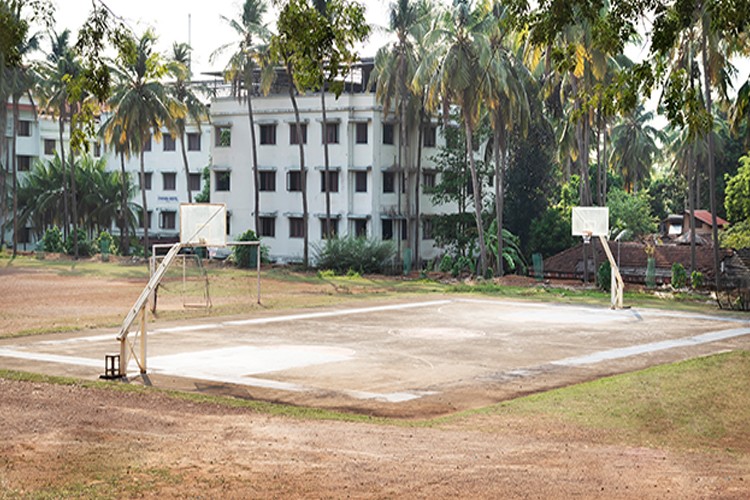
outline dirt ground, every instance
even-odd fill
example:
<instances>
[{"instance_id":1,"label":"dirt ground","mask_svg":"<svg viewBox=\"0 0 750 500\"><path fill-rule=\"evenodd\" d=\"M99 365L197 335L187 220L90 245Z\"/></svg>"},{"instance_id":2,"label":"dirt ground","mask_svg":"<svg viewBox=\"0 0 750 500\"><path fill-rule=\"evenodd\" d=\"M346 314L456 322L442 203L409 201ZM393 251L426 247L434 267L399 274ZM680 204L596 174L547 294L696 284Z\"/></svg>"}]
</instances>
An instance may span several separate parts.
<instances>
[{"instance_id":1,"label":"dirt ground","mask_svg":"<svg viewBox=\"0 0 750 500\"><path fill-rule=\"evenodd\" d=\"M622 444L608 432L593 431L541 417L511 417L500 415L474 415L424 427L411 422L377 423L351 423L264 415L250 410L178 400L158 392L133 393L0 379L0 498L30 497L263 498L448 498L750 498L750 448L747 443L731 450L680 450ZM106 280L85 276L66 276L42 270L14 270L0 269L3 293L0 303L0 334L75 325L102 325L122 317L142 287L141 280ZM300 293L320 293L311 287Z\"/></svg>"}]
</instances>

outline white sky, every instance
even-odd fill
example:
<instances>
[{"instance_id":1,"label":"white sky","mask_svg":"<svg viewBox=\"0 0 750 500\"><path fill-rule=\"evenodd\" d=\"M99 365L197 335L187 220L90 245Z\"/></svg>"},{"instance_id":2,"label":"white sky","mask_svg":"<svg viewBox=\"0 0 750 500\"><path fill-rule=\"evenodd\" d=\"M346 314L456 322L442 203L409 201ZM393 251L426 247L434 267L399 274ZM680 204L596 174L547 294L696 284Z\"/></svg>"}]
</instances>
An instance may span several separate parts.
<instances>
[{"instance_id":1,"label":"white sky","mask_svg":"<svg viewBox=\"0 0 750 500\"><path fill-rule=\"evenodd\" d=\"M149 27L153 28L158 37L158 50L162 53L169 53L173 42L187 42L190 34L193 51L193 69L195 78L201 78L200 72L222 70L229 54L212 64L209 60L210 56L218 47L235 40L234 31L219 17L222 15L231 19L240 19L243 0L104 0L105 4L118 15L123 18L129 27L139 36ZM75 34L91 12L92 0L52 0L56 7L56 28L58 32L68 28ZM367 21L371 24L386 26L389 0L362 0L367 9ZM386 39L382 33L375 29L368 43L360 51L360 56L374 56L378 47L385 43ZM275 11L269 11L266 17L266 22L271 22L275 17ZM46 39L42 48L49 48Z\"/></svg>"}]
</instances>

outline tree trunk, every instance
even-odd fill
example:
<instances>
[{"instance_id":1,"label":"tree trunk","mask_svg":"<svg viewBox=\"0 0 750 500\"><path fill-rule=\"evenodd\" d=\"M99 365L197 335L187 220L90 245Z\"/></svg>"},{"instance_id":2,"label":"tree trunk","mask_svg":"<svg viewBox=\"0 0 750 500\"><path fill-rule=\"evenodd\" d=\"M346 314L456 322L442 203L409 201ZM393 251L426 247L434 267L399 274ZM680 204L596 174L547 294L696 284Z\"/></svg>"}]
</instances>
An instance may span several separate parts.
<instances>
[{"instance_id":1,"label":"tree trunk","mask_svg":"<svg viewBox=\"0 0 750 500\"><path fill-rule=\"evenodd\" d=\"M3 104L0 108L0 248L5 248L5 227L7 220L7 207L6 203L7 197L7 179L9 167L7 160L7 142L5 137L7 130L7 105Z\"/></svg>"},{"instance_id":2,"label":"tree trunk","mask_svg":"<svg viewBox=\"0 0 750 500\"><path fill-rule=\"evenodd\" d=\"M415 199L415 226L414 235L415 239L414 248L414 260L416 268L421 270L420 241L421 208L420 201L420 192L422 164L422 148L424 128L424 105L422 100L419 117L419 125L417 147Z\"/></svg>"},{"instance_id":3,"label":"tree trunk","mask_svg":"<svg viewBox=\"0 0 750 500\"><path fill-rule=\"evenodd\" d=\"M184 124L180 129L180 139L181 151L183 162L186 178L186 184L188 204L189 203L193 204L190 183L190 175L188 158L187 156L184 138L185 136ZM257 178L256 183L257 185Z\"/></svg>"},{"instance_id":4,"label":"tree trunk","mask_svg":"<svg viewBox=\"0 0 750 500\"><path fill-rule=\"evenodd\" d=\"M602 182L603 186L602 193L602 206L606 206L607 201L608 185L608 162L607 151L608 129L607 121L605 118L604 123L604 129L602 145L603 153L603 165Z\"/></svg>"},{"instance_id":5,"label":"tree trunk","mask_svg":"<svg viewBox=\"0 0 750 500\"><path fill-rule=\"evenodd\" d=\"M72 227L73 251L74 259L77 260L79 256L78 240L77 236L78 220L76 184L76 180L75 176L76 172L74 151L71 146L70 155L71 203L72 213ZM71 119L71 139L73 136L73 131L72 129L73 125Z\"/></svg>"},{"instance_id":6,"label":"tree trunk","mask_svg":"<svg viewBox=\"0 0 750 500\"><path fill-rule=\"evenodd\" d=\"M688 161L688 171L687 175L688 179L688 205L690 221L690 267L691 273L696 270L696 244L695 221L695 166L695 154L694 145L691 145Z\"/></svg>"},{"instance_id":7,"label":"tree trunk","mask_svg":"<svg viewBox=\"0 0 750 500\"><path fill-rule=\"evenodd\" d=\"M469 160L472 182L474 198L475 218L478 236L477 235L480 252L480 267L483 278L486 273L487 267L487 258L486 247L484 239L484 233L481 214L482 214L482 200L481 189L475 163L473 152L473 130L471 126L469 117L465 115L466 144L467 152L469 156Z\"/></svg>"},{"instance_id":8,"label":"tree trunk","mask_svg":"<svg viewBox=\"0 0 750 500\"><path fill-rule=\"evenodd\" d=\"M18 174L17 143L19 120L19 96L13 95L12 103L13 109L13 120L12 143L12 200L13 222L13 233L12 256L15 258L17 254L18 236L17 198Z\"/></svg>"},{"instance_id":9,"label":"tree trunk","mask_svg":"<svg viewBox=\"0 0 750 500\"><path fill-rule=\"evenodd\" d=\"M324 167L324 176L325 180L324 184L325 190L326 218L326 227L324 233L326 239L330 239L332 235L331 224L331 212L330 189L330 176L329 143L327 131L328 127L325 100L325 82L322 82L321 91L321 100L323 124Z\"/></svg>"},{"instance_id":10,"label":"tree trunk","mask_svg":"<svg viewBox=\"0 0 750 500\"><path fill-rule=\"evenodd\" d=\"M305 268L309 267L309 239L308 222L309 216L307 202L307 179L305 166L304 145L304 138L301 125L299 110L294 92L294 87L290 83L288 90L294 111L295 119L295 126L299 151L300 163L300 178L302 199L303 217L303 263ZM292 73L291 68L287 65L287 72L291 82L292 78Z\"/></svg>"},{"instance_id":11,"label":"tree trunk","mask_svg":"<svg viewBox=\"0 0 750 500\"><path fill-rule=\"evenodd\" d=\"M63 237L68 238L70 218L68 200L68 185L66 173L67 169L65 160L64 139L65 117L65 104L62 104L60 111L59 122L60 159L61 160L62 176L63 211Z\"/></svg>"},{"instance_id":12,"label":"tree trunk","mask_svg":"<svg viewBox=\"0 0 750 500\"><path fill-rule=\"evenodd\" d=\"M129 254L129 233L128 228L129 224L127 215L128 211L127 206L128 199L126 182L127 180L127 175L125 165L125 154L120 151L121 169L121 220L120 237L121 235L120 250L121 254L125 256Z\"/></svg>"},{"instance_id":13,"label":"tree trunk","mask_svg":"<svg viewBox=\"0 0 750 500\"><path fill-rule=\"evenodd\" d=\"M254 124L254 117L252 105L252 85L250 82L250 86L246 89L251 142L252 152L254 188L254 215L255 231L257 235L259 233L260 225L259 215L260 207L259 175L257 155L257 145Z\"/></svg>"},{"instance_id":14,"label":"tree trunk","mask_svg":"<svg viewBox=\"0 0 750 500\"><path fill-rule=\"evenodd\" d=\"M142 147L139 153L140 161L140 180L142 199L142 225L144 233L144 256L148 259L150 251L148 228L148 213L145 178L144 152L143 152ZM142 142L145 143L145 136Z\"/></svg>"},{"instance_id":15,"label":"tree trunk","mask_svg":"<svg viewBox=\"0 0 750 500\"><path fill-rule=\"evenodd\" d=\"M715 279L715 283L717 294L720 290L720 277L719 273L720 263L717 218L715 170L713 132L713 123L712 100L709 71L709 66L707 44L707 32L709 20L704 19L704 24L702 32L702 51L703 67L705 87L705 102L707 113L710 118L711 125L707 131L708 153L708 169L709 183L710 209L712 217L713 261L713 268Z\"/></svg>"},{"instance_id":16,"label":"tree trunk","mask_svg":"<svg viewBox=\"0 0 750 500\"><path fill-rule=\"evenodd\" d=\"M502 236L503 218L503 199L504 193L502 185L504 181L501 148L501 133L499 129L500 125L496 125L496 129L493 134L493 149L495 173L495 201L496 215L497 259L496 268L498 278L504 275L504 265L502 255L503 240Z\"/></svg>"}]
</instances>

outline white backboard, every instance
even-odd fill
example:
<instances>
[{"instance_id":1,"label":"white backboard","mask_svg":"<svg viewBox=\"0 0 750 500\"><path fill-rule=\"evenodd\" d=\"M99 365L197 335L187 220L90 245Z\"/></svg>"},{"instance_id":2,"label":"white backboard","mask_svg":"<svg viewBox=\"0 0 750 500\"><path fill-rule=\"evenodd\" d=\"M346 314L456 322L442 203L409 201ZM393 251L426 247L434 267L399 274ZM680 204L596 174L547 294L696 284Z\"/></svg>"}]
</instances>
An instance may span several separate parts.
<instances>
[{"instance_id":1,"label":"white backboard","mask_svg":"<svg viewBox=\"0 0 750 500\"><path fill-rule=\"evenodd\" d=\"M184 203L180 205L180 243L187 244L213 246L226 246L226 205L213 203L190 204Z\"/></svg>"},{"instance_id":2,"label":"white backboard","mask_svg":"<svg viewBox=\"0 0 750 500\"><path fill-rule=\"evenodd\" d=\"M573 236L608 236L609 232L609 211L608 207L573 207L572 212L572 219L571 223Z\"/></svg>"}]
</instances>

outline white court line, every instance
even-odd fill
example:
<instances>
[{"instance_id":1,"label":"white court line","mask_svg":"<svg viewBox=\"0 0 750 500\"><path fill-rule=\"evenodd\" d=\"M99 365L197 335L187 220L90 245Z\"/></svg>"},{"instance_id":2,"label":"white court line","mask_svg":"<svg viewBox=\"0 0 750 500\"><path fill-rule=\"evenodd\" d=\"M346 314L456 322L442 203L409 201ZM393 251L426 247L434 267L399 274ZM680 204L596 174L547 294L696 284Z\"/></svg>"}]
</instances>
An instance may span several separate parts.
<instances>
[{"instance_id":1,"label":"white court line","mask_svg":"<svg viewBox=\"0 0 750 500\"><path fill-rule=\"evenodd\" d=\"M258 318L245 320L229 321L222 323L223 325L238 326L262 324L290 321L312 319L360 314L385 311L408 309L420 307L438 306L448 304L455 301L451 300L441 300L437 301L433 301L416 303L400 304L362 308L299 314L264 318Z\"/></svg>"},{"instance_id":2,"label":"white court line","mask_svg":"<svg viewBox=\"0 0 750 500\"><path fill-rule=\"evenodd\" d=\"M674 348L698 345L733 338L750 334L750 328L740 328L711 332L695 336L637 345L597 352L587 355L576 357L572 357L552 362L551 364L565 366L578 366L597 363L612 360Z\"/></svg>"},{"instance_id":3,"label":"white court line","mask_svg":"<svg viewBox=\"0 0 750 500\"><path fill-rule=\"evenodd\" d=\"M10 349L0 349L0 356L35 361L39 361L74 365L101 368L101 361L88 358L84 358L49 354L30 352L23 352Z\"/></svg>"}]
</instances>

